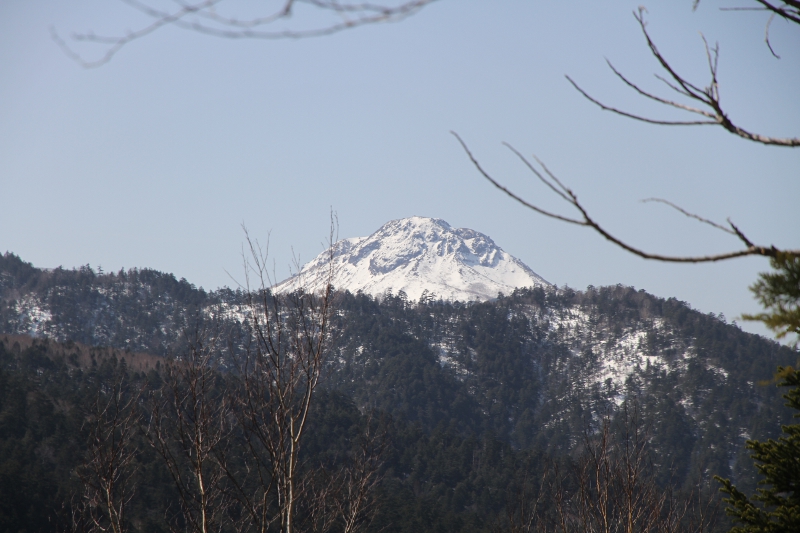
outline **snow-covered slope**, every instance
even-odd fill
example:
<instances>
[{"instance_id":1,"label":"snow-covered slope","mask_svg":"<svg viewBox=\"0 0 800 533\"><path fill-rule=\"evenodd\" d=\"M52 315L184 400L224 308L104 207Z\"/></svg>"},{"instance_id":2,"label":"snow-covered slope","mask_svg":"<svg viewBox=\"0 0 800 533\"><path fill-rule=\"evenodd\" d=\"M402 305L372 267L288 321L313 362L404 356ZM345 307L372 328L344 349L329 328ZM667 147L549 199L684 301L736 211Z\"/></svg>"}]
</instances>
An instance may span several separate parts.
<instances>
[{"instance_id":1,"label":"snow-covered slope","mask_svg":"<svg viewBox=\"0 0 800 533\"><path fill-rule=\"evenodd\" d=\"M411 217L388 222L369 237L346 239L338 242L333 251L333 284L337 289L362 292L376 296L391 290L395 295L403 290L411 301L418 301L426 290L428 297L464 301L493 299L501 292L509 295L517 287L546 286L551 285L523 263L498 247L488 236L466 228L454 228L439 218ZM329 270L330 252L324 252L302 268L299 274L277 285L276 292L290 291L302 286L309 290L317 290L324 286Z\"/></svg>"}]
</instances>

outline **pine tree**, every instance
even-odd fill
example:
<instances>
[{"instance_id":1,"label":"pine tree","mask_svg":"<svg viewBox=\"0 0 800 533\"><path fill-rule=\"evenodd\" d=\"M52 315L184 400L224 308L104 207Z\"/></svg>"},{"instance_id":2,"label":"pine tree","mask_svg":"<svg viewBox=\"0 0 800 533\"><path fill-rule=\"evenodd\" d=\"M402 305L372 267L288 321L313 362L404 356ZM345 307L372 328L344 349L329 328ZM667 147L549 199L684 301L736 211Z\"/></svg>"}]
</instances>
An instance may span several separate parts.
<instances>
[{"instance_id":1,"label":"pine tree","mask_svg":"<svg viewBox=\"0 0 800 533\"><path fill-rule=\"evenodd\" d=\"M777 338L783 338L793 333L796 335L794 343L796 347L800 341L800 255L783 253L771 259L771 265L775 272L759 274L760 279L752 286L751 290L767 312L754 315L744 315L743 319L761 321L776 333Z\"/></svg>"},{"instance_id":2,"label":"pine tree","mask_svg":"<svg viewBox=\"0 0 800 533\"><path fill-rule=\"evenodd\" d=\"M763 486L749 499L727 479L715 478L724 485L720 490L730 496L725 501L728 505L726 512L742 525L732 528L730 533L795 533L800 531L800 423L782 426L784 435L776 441L770 438L766 443L753 440L747 442L746 447L754 451L752 457L756 463L756 467L763 477L759 484ZM777 385L793 387L783 397L789 401L785 405L798 411L794 418L800 418L800 373L791 367L785 368L779 367L778 374L782 381Z\"/></svg>"}]
</instances>

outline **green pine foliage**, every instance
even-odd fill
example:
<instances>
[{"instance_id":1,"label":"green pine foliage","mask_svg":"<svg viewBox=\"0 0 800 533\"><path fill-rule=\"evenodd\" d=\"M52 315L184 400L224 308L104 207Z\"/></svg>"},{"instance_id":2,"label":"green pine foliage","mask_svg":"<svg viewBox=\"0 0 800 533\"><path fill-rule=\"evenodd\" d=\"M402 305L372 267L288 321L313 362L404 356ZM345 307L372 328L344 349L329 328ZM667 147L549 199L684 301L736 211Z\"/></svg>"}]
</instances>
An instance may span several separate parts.
<instances>
[{"instance_id":1,"label":"green pine foliage","mask_svg":"<svg viewBox=\"0 0 800 533\"><path fill-rule=\"evenodd\" d=\"M775 272L759 274L760 279L750 288L766 312L755 315L744 315L744 319L761 321L776 333L777 338L783 338L790 334L796 334L795 347L800 340L800 256L783 253L771 259L771 265Z\"/></svg>"},{"instance_id":2,"label":"green pine foliage","mask_svg":"<svg viewBox=\"0 0 800 533\"><path fill-rule=\"evenodd\" d=\"M748 441L746 447L753 452L752 458L761 477L758 488L753 496L749 498L728 479L717 477L722 485L721 491L729 495L726 512L740 525L731 529L731 533L791 533L800 531L800 424L791 424L782 426L783 434L778 440L770 439L764 442L753 440ZM781 378L779 386L793 387L783 396L787 401L786 405L797 412L794 416L800 418L800 372L790 368L779 368L778 374Z\"/></svg>"}]
</instances>

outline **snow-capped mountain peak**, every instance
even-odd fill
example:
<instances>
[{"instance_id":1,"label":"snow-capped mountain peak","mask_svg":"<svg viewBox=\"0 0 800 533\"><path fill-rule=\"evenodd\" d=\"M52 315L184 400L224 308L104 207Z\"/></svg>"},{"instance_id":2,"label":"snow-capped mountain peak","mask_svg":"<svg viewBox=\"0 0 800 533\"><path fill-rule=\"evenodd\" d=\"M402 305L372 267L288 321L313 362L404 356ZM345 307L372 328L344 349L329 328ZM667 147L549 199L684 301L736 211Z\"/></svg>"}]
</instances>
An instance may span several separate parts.
<instances>
[{"instance_id":1,"label":"snow-capped mountain peak","mask_svg":"<svg viewBox=\"0 0 800 533\"><path fill-rule=\"evenodd\" d=\"M414 216L388 222L368 237L343 239L336 244L333 251L333 284L337 289L363 292L376 296L392 291L395 295L404 290L410 301L416 301L427 291L428 297L465 301L494 299L500 292L508 294L518 287L545 286L551 285L523 263L500 248L488 236L468 228L454 228L441 219ZM327 277L330 254L327 250L304 266L297 275L277 285L276 292L286 292L302 286L313 291L322 287Z\"/></svg>"}]
</instances>

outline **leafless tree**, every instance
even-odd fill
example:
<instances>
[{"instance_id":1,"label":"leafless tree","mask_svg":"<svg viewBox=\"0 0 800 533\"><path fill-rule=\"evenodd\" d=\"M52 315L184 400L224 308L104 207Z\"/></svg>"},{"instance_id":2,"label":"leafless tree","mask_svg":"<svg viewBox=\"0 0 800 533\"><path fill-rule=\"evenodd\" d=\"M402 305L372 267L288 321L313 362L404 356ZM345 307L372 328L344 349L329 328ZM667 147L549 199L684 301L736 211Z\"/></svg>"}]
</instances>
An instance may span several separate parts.
<instances>
[{"instance_id":1,"label":"leafless tree","mask_svg":"<svg viewBox=\"0 0 800 533\"><path fill-rule=\"evenodd\" d=\"M135 458L138 451L134 443L134 437L139 428L141 415L137 404L142 392L132 389L124 370L116 374L109 385L101 384L86 423L89 427L89 438L87 444L87 461L76 470L83 487L83 494L73 521L77 528L78 522L83 522L87 531L121 533L128 532L127 507L136 490L132 479L136 471Z\"/></svg>"},{"instance_id":2,"label":"leafless tree","mask_svg":"<svg viewBox=\"0 0 800 533\"><path fill-rule=\"evenodd\" d=\"M166 364L163 387L153 393L150 419L146 431L149 442L163 459L178 492L183 521L174 521L172 529L200 533L222 531L227 522L227 514L232 501L225 490L226 476L224 466L233 420L231 416L229 398L214 365L214 337L198 338L191 343L186 356Z\"/></svg>"},{"instance_id":3,"label":"leafless tree","mask_svg":"<svg viewBox=\"0 0 800 533\"><path fill-rule=\"evenodd\" d=\"M374 2L329 0L276 0L261 3L255 11L243 16L235 15L236 10L247 10L247 6L232 6L233 0L202 0L198 1L172 0L120 0L151 20L149 23L120 35L98 35L92 32L70 34L71 44L60 35L55 28L51 28L51 35L67 55L86 68L96 67L106 63L127 44L165 27L172 26L211 36L233 39L295 39L327 35L364 25L399 21L417 12L435 0L378 0ZM104 51L98 60L87 60L75 50L74 45L81 42L98 45ZM298 18L300 22L296 25L292 21Z\"/></svg>"},{"instance_id":4,"label":"leafless tree","mask_svg":"<svg viewBox=\"0 0 800 533\"><path fill-rule=\"evenodd\" d=\"M609 420L605 422L597 438L586 436L586 449L576 468L578 490L562 521L573 526L566 529L608 533L618 531L628 533L672 530L675 519L668 510L668 516L661 516L668 505L667 496L647 475L646 439L637 425L625 424L624 433L619 442L612 442Z\"/></svg>"},{"instance_id":5,"label":"leafless tree","mask_svg":"<svg viewBox=\"0 0 800 533\"><path fill-rule=\"evenodd\" d=\"M642 258L666 262L689 263L712 262L753 255L774 258L781 256L800 256L800 249L783 250L774 246L753 243L729 218L726 224L718 223L688 211L667 200L652 197L642 201L662 203L693 219L729 234L739 240L742 246L732 251L718 254L677 256L649 252L631 244L612 234L599 222L592 217L575 192L567 186L535 155L532 161L508 144L504 143L521 161L531 173L556 195L569 205L576 213L571 215L554 212L526 199L509 189L482 167L463 139L453 132L472 163L483 177L518 203L544 216L564 222L589 228L617 246ZM669 107L699 116L699 119L678 121L656 119L633 113L605 104L593 97L568 76L568 80L583 96L603 109L627 117L656 125L716 125L741 138L765 145L787 147L800 147L800 137L782 138L764 135L745 130L731 119L721 104L719 84L717 76L719 52L718 44L712 48L704 38L706 56L710 74L709 84L702 88L679 73L659 50L648 32L643 7L634 15L643 33L647 46L665 74L656 75L669 89L685 99L686 103L646 91L620 72L609 62L610 69L627 86L643 97ZM769 47L769 28L772 18L779 17L791 23L800 24L800 3L796 0L782 0L778 2L755 0L760 6L734 9L765 10L773 15L767 23L767 43Z\"/></svg>"},{"instance_id":6,"label":"leafless tree","mask_svg":"<svg viewBox=\"0 0 800 533\"><path fill-rule=\"evenodd\" d=\"M307 430L315 392L325 368L334 298L332 275L335 226L332 222L331 241L324 280L298 281L290 293L274 294L265 250L247 236L249 255L245 260L244 349L233 372L223 377L214 366L216 335L207 335L191 343L187 355L166 365L163 387L154 394L146 436L163 459L179 493L183 522L175 522L172 528L201 533L220 531L227 527L240 531L327 532L334 526L348 533L359 533L371 522L375 509L374 491L380 480L379 473L383 440L377 438L370 420L354 451L341 463L329 469L306 464L301 457L302 443ZM234 438L244 445L234 453ZM308 292L302 287L316 287Z\"/></svg>"},{"instance_id":7,"label":"leafless tree","mask_svg":"<svg viewBox=\"0 0 800 533\"><path fill-rule=\"evenodd\" d=\"M578 461L575 471L577 490L568 501L563 494L558 494L559 523L562 531L578 531L604 533L699 533L709 530L711 518L709 510L715 504L696 505L692 494L686 499L677 498L670 487L662 487L656 482L654 469L650 460L649 433L642 425L637 408L629 409L626 405L620 413L622 419L618 429L613 429L610 419L605 419L598 433L584 435L584 452Z\"/></svg>"},{"instance_id":8,"label":"leafless tree","mask_svg":"<svg viewBox=\"0 0 800 533\"><path fill-rule=\"evenodd\" d=\"M238 369L241 385L236 410L247 448L246 461L250 479L234 482L237 496L253 530L264 533L274 525L283 533L291 533L303 529L298 522L299 510L313 507L313 492L311 488L315 473L304 468L300 454L316 389L325 366L330 336L330 321L334 297L332 279L334 232L332 223L327 272L320 290L306 291L302 282L289 294L274 294L271 289L273 285L268 269L266 251L248 236L249 254L245 260L246 325L251 335Z\"/></svg>"},{"instance_id":9,"label":"leafless tree","mask_svg":"<svg viewBox=\"0 0 800 533\"><path fill-rule=\"evenodd\" d=\"M549 490L557 486L553 479L558 477L559 468L554 465L552 469L548 468L539 478L539 482L535 484L529 468L523 468L523 478L518 489L509 492L506 507L506 524L498 525L494 528L494 533L545 533L549 531L547 518L545 514L545 509L550 502L547 497Z\"/></svg>"},{"instance_id":10,"label":"leafless tree","mask_svg":"<svg viewBox=\"0 0 800 533\"><path fill-rule=\"evenodd\" d=\"M718 502L711 500L701 502L694 492L684 497L679 497L668 487L662 487L657 483L650 455L648 432L643 428L636 409L622 408L620 427L612 427L612 421L606 417L596 432L586 430L583 442L583 450L572 469L566 470L553 464L540 480L539 490L534 494L526 482L528 488L515 495L508 508L508 530L514 533L553 532L568 533L700 533L711 530ZM545 512L546 507L553 511L549 514Z\"/></svg>"},{"instance_id":11,"label":"leafless tree","mask_svg":"<svg viewBox=\"0 0 800 533\"><path fill-rule=\"evenodd\" d=\"M315 505L325 516L321 523L323 527L316 527L315 531L328 531L331 525L338 524L337 531L344 533L359 533L365 531L374 520L377 509L376 492L382 478L380 471L387 442L386 432L374 427L372 416L367 416L364 432L357 437L355 447L345 459L344 464L332 473L326 472L327 482L320 484L323 490L317 492Z\"/></svg>"}]
</instances>

